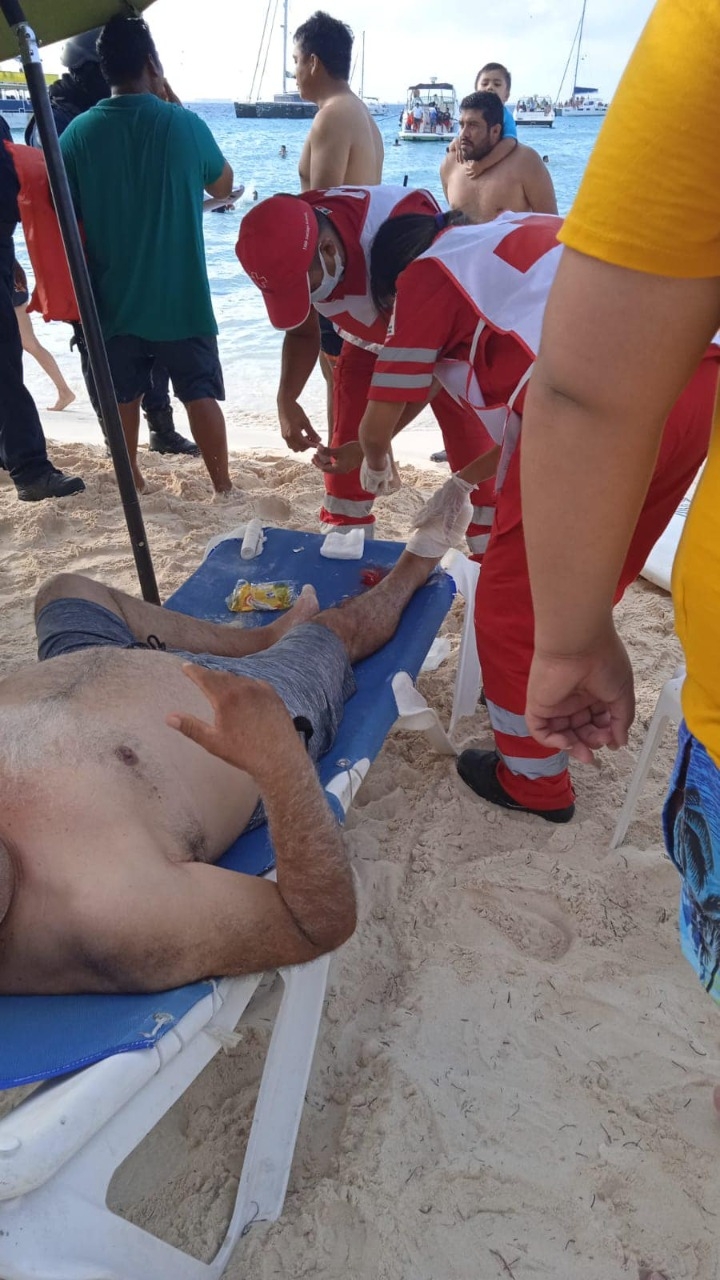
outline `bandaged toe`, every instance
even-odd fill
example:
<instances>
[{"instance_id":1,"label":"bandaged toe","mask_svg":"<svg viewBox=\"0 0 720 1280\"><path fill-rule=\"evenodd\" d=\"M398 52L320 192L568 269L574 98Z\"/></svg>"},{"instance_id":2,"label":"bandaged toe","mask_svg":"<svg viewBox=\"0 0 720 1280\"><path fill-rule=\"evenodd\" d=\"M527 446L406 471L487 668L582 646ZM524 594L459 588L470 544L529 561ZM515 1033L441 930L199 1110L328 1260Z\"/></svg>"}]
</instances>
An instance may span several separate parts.
<instances>
[{"instance_id":1,"label":"bandaged toe","mask_svg":"<svg viewBox=\"0 0 720 1280\"><path fill-rule=\"evenodd\" d=\"M449 549L451 543L443 536L442 529L438 526L427 526L421 529L414 530L407 541L406 550L422 558L441 559Z\"/></svg>"},{"instance_id":2,"label":"bandaged toe","mask_svg":"<svg viewBox=\"0 0 720 1280\"><path fill-rule=\"evenodd\" d=\"M444 543L443 553L455 542L462 538L472 518L472 504L468 495L474 486L454 475L433 495L416 516L414 523L417 530L428 533L435 541Z\"/></svg>"}]
</instances>

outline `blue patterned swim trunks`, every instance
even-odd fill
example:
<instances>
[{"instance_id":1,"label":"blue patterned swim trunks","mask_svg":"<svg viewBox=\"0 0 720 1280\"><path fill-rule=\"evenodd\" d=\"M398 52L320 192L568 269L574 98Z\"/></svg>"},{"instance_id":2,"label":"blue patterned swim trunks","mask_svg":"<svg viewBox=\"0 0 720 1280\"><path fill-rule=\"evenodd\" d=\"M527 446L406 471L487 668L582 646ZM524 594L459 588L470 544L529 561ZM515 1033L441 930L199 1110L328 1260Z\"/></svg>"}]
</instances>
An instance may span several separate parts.
<instances>
[{"instance_id":1,"label":"blue patterned swim trunks","mask_svg":"<svg viewBox=\"0 0 720 1280\"><path fill-rule=\"evenodd\" d=\"M667 852L682 877L679 922L682 949L706 990L720 1003L720 772L703 745L692 735L684 722L680 727L678 753L663 814L663 826Z\"/></svg>"}]
</instances>

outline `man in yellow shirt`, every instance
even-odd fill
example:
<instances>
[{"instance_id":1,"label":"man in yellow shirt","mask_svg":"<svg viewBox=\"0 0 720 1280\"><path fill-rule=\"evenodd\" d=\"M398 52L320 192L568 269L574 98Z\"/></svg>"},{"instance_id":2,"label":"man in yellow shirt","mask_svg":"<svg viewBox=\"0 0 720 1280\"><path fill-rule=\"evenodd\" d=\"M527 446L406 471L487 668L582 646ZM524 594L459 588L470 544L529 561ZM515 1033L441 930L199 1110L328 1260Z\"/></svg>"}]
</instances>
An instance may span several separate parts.
<instances>
[{"instance_id":1,"label":"man in yellow shirt","mask_svg":"<svg viewBox=\"0 0 720 1280\"><path fill-rule=\"evenodd\" d=\"M598 747L624 745L634 714L633 679L628 657L612 625L612 594L651 475L665 416L698 364L720 321L720 154L716 125L707 110L678 113L674 104L678 49L693 68L695 103L713 102L720 68L720 8L715 0L659 0L635 51L603 127L577 199L560 237L567 245L546 310L542 344L526 402L523 436L523 512L535 616L535 655L528 689L527 722L537 740L587 762ZM678 759L665 811L667 849L683 879L680 920L683 949L707 990L720 997L720 462L717 412L706 469L690 511L672 579L677 623L688 667Z\"/></svg>"}]
</instances>

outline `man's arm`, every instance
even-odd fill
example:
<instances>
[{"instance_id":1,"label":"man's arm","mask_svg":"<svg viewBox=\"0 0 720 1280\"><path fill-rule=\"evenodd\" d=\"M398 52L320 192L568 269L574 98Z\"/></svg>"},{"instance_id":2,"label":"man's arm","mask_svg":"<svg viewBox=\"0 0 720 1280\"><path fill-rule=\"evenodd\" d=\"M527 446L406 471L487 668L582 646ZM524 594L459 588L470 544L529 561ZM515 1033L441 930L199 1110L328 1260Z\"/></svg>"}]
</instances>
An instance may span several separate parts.
<instances>
[{"instance_id":1,"label":"man's arm","mask_svg":"<svg viewBox=\"0 0 720 1280\"><path fill-rule=\"evenodd\" d=\"M233 188L233 180L234 176L232 168L228 162L224 161L223 168L219 177L214 182L206 183L205 189L211 197L218 198L230 195Z\"/></svg>"},{"instance_id":2,"label":"man's arm","mask_svg":"<svg viewBox=\"0 0 720 1280\"><path fill-rule=\"evenodd\" d=\"M557 215L558 211L556 197L552 180L547 166L532 148L526 148L523 157L522 179L525 196L532 211L536 213L547 213Z\"/></svg>"},{"instance_id":3,"label":"man's arm","mask_svg":"<svg viewBox=\"0 0 720 1280\"><path fill-rule=\"evenodd\" d=\"M286 332L282 346L280 382L277 397L278 416L283 438L291 451L298 452L320 444L321 440L298 401L301 394L317 362L320 351L320 330L317 312L312 307L307 318L298 328Z\"/></svg>"},{"instance_id":4,"label":"man's arm","mask_svg":"<svg viewBox=\"0 0 720 1280\"><path fill-rule=\"evenodd\" d=\"M345 119L345 113L331 105L319 111L312 125L309 137L310 153L309 189L320 190L343 185L348 167L352 140L352 133Z\"/></svg>"},{"instance_id":5,"label":"man's arm","mask_svg":"<svg viewBox=\"0 0 720 1280\"><path fill-rule=\"evenodd\" d=\"M589 760L593 747L624 744L634 714L631 672L612 623L612 599L652 473L665 420L720 322L720 282L716 279L683 280L646 274L610 265L566 248L546 308L540 353L529 385L522 430L522 493L524 528L535 614L535 655L528 690L527 719L534 736L549 746L570 748L579 759Z\"/></svg>"},{"instance_id":6,"label":"man's arm","mask_svg":"<svg viewBox=\"0 0 720 1280\"><path fill-rule=\"evenodd\" d=\"M188 666L185 671L213 706L214 725L182 713L168 717L168 724L207 750L254 777L263 798L276 857L277 884L202 863L174 864L148 860L147 878L132 888L132 901L124 879L93 894L89 926L97 940L90 948L91 956L116 990L159 990L210 977L241 974L308 961L341 945L353 932L356 922L354 884L340 829L329 809L312 763L280 697L265 683Z\"/></svg>"}]
</instances>

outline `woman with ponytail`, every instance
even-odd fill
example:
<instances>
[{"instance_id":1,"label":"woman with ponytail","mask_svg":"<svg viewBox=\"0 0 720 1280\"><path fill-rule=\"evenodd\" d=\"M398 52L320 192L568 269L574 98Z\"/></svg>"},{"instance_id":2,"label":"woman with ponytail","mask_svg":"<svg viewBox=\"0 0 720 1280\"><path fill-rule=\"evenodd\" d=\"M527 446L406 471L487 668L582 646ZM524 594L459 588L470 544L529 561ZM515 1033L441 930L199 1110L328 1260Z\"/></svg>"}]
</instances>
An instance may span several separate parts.
<instances>
[{"instance_id":1,"label":"woman with ponytail","mask_svg":"<svg viewBox=\"0 0 720 1280\"><path fill-rule=\"evenodd\" d=\"M534 617L525 550L520 497L520 437L526 388L538 351L546 301L563 251L558 241L562 220L553 215L505 213L491 222L469 226L461 215L403 216L381 225L371 248L371 291L377 307L390 314L386 344L377 357L358 442L338 451L319 450L318 466L328 471L358 465L362 453L363 481L371 492L388 492L400 482L389 451L392 437L439 386L464 414L470 409L485 427L493 447L457 472L419 514L410 549L428 555L458 539L467 521L469 489L495 475L495 514L479 580L475 618L477 643L489 716L495 738L495 751L465 750L458 759L459 774L479 796L502 807L533 814L560 824L574 817L574 797L566 752L542 746L530 736L524 717L528 677L534 649ZM705 458L709 441L720 349L712 346L668 418L653 477L617 587L616 602L639 573Z\"/></svg>"}]
</instances>

